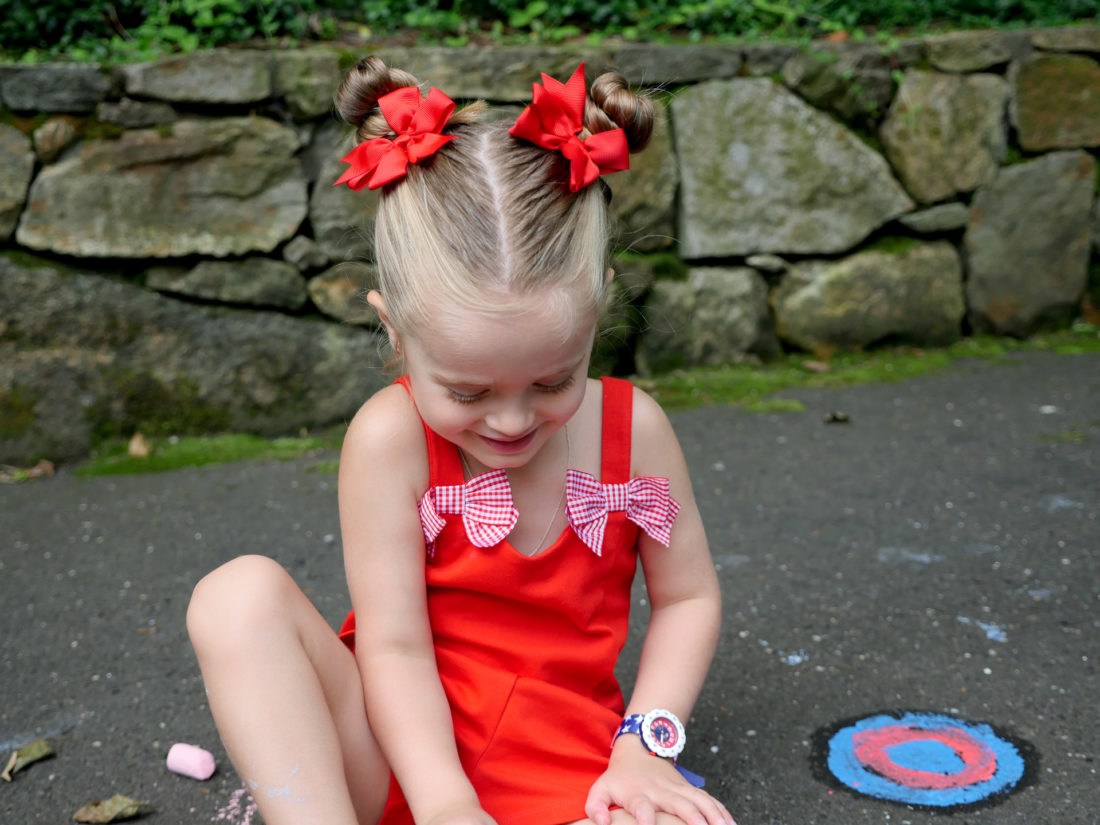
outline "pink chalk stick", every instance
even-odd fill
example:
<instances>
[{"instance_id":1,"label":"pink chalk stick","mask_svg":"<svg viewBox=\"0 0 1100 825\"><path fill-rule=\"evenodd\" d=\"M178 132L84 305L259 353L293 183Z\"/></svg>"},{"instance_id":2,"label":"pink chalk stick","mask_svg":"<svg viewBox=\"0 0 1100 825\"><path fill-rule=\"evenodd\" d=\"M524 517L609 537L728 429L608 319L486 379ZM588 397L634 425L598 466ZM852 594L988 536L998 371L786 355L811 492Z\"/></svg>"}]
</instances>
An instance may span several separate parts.
<instances>
[{"instance_id":1,"label":"pink chalk stick","mask_svg":"<svg viewBox=\"0 0 1100 825\"><path fill-rule=\"evenodd\" d=\"M190 744L178 743L172 746L167 756L167 768L173 772L199 780L206 780L212 776L216 767L213 755L202 748Z\"/></svg>"}]
</instances>

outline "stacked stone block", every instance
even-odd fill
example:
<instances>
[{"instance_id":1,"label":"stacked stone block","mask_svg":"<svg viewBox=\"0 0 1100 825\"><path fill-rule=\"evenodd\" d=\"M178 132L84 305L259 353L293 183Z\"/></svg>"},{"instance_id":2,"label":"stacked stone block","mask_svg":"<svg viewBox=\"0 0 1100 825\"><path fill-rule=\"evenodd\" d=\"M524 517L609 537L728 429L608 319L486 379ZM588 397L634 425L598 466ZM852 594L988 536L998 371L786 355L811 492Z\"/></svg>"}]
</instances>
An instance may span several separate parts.
<instances>
[{"instance_id":1,"label":"stacked stone block","mask_svg":"<svg viewBox=\"0 0 1100 825\"><path fill-rule=\"evenodd\" d=\"M959 32L908 41L886 50L868 44L643 46L473 49L389 48L381 56L460 100L488 98L505 117L527 99L540 71L564 77L583 59L591 76L611 67L655 92L659 118L653 142L629 174L611 176L623 287L604 339L616 345L600 362L641 371L766 359L788 348L823 354L890 341L939 345L972 331L1021 336L1087 311L1088 272L1100 266L1096 157L1100 147L1100 26L1022 31ZM0 462L80 456L99 435L139 426L183 431L228 427L271 433L347 420L361 399L383 383L380 334L363 298L375 281L370 227L378 194L332 187L351 137L332 115L331 97L351 56L320 48L296 51L223 50L122 67L58 64L0 68ZM164 409L146 410L137 396L163 400Z\"/></svg>"}]
</instances>

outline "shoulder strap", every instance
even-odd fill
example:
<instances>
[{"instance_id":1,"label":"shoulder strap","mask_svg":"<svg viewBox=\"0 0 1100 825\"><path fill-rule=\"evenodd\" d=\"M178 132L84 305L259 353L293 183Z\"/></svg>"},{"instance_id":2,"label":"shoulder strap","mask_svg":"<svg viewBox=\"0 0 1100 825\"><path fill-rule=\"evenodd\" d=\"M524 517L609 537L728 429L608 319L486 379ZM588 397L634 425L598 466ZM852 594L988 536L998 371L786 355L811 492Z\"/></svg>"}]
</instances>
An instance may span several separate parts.
<instances>
[{"instance_id":1,"label":"shoulder strap","mask_svg":"<svg viewBox=\"0 0 1100 825\"><path fill-rule=\"evenodd\" d=\"M457 447L434 432L421 417L425 433L430 471L429 486L450 485L457 485L464 483L464 474L458 452ZM400 376L395 382L404 387L415 405L408 376Z\"/></svg>"},{"instance_id":2,"label":"shoulder strap","mask_svg":"<svg viewBox=\"0 0 1100 825\"><path fill-rule=\"evenodd\" d=\"M603 386L601 481L605 483L623 483L629 481L631 468L631 441L633 386L630 382L617 378L605 377L601 379Z\"/></svg>"}]
</instances>

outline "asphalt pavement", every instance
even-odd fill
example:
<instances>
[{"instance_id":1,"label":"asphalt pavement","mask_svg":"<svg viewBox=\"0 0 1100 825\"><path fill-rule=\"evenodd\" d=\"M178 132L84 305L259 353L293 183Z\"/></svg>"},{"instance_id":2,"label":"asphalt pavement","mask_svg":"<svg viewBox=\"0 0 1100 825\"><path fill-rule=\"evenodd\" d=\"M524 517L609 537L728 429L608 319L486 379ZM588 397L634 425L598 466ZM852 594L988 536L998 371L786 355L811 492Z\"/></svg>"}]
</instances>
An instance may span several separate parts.
<instances>
[{"instance_id":1,"label":"asphalt pavement","mask_svg":"<svg viewBox=\"0 0 1100 825\"><path fill-rule=\"evenodd\" d=\"M690 465L724 594L724 632L712 673L691 720L683 763L705 777L743 825L930 823L948 813L955 823L1100 824L1100 404L1100 355L1025 353L997 363L964 360L943 373L893 384L782 393L805 403L806 413L755 414L718 405L672 415ZM63 469L53 478L0 487L0 771L11 751L40 736L50 739L57 754L0 782L0 822L9 825L67 822L83 803L121 793L151 804L150 823L249 823L248 799L218 740L183 623L191 587L206 571L241 553L264 553L284 564L335 627L349 606L342 566L334 475L325 470L328 452L285 462L253 461L149 475L81 479ZM196 743L213 752L220 768L202 783L167 771L164 757L175 742ZM887 735L863 728L847 767L831 761L853 721L885 713ZM628 686L647 607L640 581L622 673ZM889 801L874 781L846 787L862 766L911 795L908 802ZM910 723L901 711L958 721L950 735ZM985 732L1008 745L1018 773L1001 776L1010 756L974 744Z\"/></svg>"}]
</instances>

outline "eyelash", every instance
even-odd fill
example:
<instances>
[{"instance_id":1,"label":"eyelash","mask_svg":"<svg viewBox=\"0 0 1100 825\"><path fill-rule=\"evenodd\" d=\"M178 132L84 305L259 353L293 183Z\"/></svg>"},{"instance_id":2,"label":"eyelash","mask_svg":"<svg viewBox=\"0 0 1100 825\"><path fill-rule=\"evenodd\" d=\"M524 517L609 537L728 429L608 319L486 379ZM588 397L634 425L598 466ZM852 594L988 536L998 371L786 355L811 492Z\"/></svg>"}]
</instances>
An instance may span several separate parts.
<instances>
[{"instance_id":1,"label":"eyelash","mask_svg":"<svg viewBox=\"0 0 1100 825\"><path fill-rule=\"evenodd\" d=\"M575 378L572 374L562 381L553 385L536 385L537 391L549 394L553 394L562 392L573 386Z\"/></svg>"},{"instance_id":2,"label":"eyelash","mask_svg":"<svg viewBox=\"0 0 1100 825\"><path fill-rule=\"evenodd\" d=\"M547 394L554 394L564 392L574 384L575 378L571 375L563 381L553 385L547 385L535 384L536 391ZM479 393L474 395L464 395L452 389L447 389L451 399L457 403L462 404L472 404L481 399L483 393Z\"/></svg>"},{"instance_id":3,"label":"eyelash","mask_svg":"<svg viewBox=\"0 0 1100 825\"><path fill-rule=\"evenodd\" d=\"M470 396L461 394L448 388L448 393L451 399L452 400L460 404L472 404L479 400L482 394L472 395Z\"/></svg>"}]
</instances>

